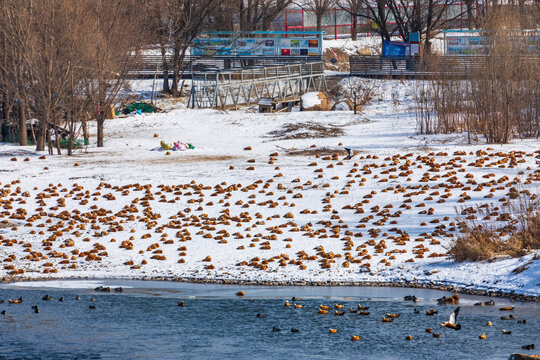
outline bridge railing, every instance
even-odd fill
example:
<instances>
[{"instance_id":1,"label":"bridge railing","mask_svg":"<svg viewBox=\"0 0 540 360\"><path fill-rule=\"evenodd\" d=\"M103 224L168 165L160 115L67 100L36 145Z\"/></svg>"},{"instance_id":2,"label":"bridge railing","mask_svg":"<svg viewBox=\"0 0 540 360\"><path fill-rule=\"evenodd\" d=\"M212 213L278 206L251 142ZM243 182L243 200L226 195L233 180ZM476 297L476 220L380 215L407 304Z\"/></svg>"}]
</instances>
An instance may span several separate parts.
<instances>
[{"instance_id":1,"label":"bridge railing","mask_svg":"<svg viewBox=\"0 0 540 360\"><path fill-rule=\"evenodd\" d=\"M421 57L385 58L377 56L368 56L352 55L349 57L350 65L350 74L354 76L381 77L442 77L446 76L459 77L468 77L483 70L486 65L486 56L439 56ZM526 63L530 69L540 69L540 57L534 56L521 56L522 63ZM495 59L494 61L504 61Z\"/></svg>"}]
</instances>

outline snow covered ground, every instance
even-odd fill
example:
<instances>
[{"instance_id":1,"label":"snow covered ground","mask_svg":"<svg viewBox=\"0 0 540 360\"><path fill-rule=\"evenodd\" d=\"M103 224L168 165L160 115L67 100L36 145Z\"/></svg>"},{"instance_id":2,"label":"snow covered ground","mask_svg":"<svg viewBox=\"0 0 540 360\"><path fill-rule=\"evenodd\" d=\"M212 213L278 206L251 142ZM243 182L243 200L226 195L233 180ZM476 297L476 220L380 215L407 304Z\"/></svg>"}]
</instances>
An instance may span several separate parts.
<instances>
[{"instance_id":1,"label":"snow covered ground","mask_svg":"<svg viewBox=\"0 0 540 360\"><path fill-rule=\"evenodd\" d=\"M71 157L36 154L32 148L0 144L0 220L10 221L0 229L0 278L113 278L166 277L174 278L314 282L444 282L477 289L493 289L540 296L540 262L534 253L521 258L502 258L491 262L453 263L445 254L456 233L456 209L486 202L497 205L512 187L538 194L538 141L516 141L508 145L467 144L465 135L417 135L411 92L412 82L381 81L379 95L358 116L349 111L259 114L252 110L236 111L173 109L163 113L110 120L105 123L105 147L100 149L92 145ZM193 144L196 149L184 151L157 151L161 139L170 144L176 141ZM344 148L351 148L355 156L348 160ZM133 86L139 90L149 83L140 83ZM512 271L525 264L523 272ZM165 110L171 103L163 102Z\"/></svg>"}]
</instances>

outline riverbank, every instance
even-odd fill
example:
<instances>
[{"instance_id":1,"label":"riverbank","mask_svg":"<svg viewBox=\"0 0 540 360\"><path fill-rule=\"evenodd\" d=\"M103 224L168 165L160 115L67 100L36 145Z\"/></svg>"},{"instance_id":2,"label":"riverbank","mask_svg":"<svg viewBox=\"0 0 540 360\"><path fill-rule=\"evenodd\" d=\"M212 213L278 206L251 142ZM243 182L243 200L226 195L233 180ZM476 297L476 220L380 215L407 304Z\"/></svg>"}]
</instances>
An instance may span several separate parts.
<instances>
[{"instance_id":1,"label":"riverbank","mask_svg":"<svg viewBox=\"0 0 540 360\"><path fill-rule=\"evenodd\" d=\"M435 290L453 293L464 294L474 296L479 296L503 298L513 301L526 302L540 302L540 296L533 295L519 294L501 291L500 289L473 289L459 286L454 284L434 283L396 282L348 282L330 281L326 282L312 281L261 281L245 280L217 279L184 278L180 277L176 278L156 276L158 277L143 277L131 279L127 278L55 278L51 277L45 278L35 278L37 279L22 277L0 278L0 284L43 282L52 281L50 282L65 281L84 280L101 282L113 280L118 281L172 282L194 284L224 285L239 286L291 287L379 287L420 289Z\"/></svg>"},{"instance_id":2,"label":"riverbank","mask_svg":"<svg viewBox=\"0 0 540 360\"><path fill-rule=\"evenodd\" d=\"M532 251L522 257L495 257L486 261L455 263L447 252L460 233L460 221L491 221L502 228L512 216L503 205L515 197L540 194L539 152L537 141L516 141L503 145L486 145L480 140L469 145L464 134L440 135L417 135L413 82L376 80L377 95L359 116L349 111L260 114L248 109L237 111L170 109L165 113L132 116L106 121L105 148L90 146L69 157L35 153L32 148L0 144L0 241L0 279L97 278L155 279L246 284L351 284L397 284L401 286L446 286L473 291L540 297L540 253ZM195 149L168 152L156 150L161 140L170 143L180 140L195 145ZM481 205L493 210L488 220L476 210ZM345 148L352 150L350 159Z\"/></svg>"}]
</instances>

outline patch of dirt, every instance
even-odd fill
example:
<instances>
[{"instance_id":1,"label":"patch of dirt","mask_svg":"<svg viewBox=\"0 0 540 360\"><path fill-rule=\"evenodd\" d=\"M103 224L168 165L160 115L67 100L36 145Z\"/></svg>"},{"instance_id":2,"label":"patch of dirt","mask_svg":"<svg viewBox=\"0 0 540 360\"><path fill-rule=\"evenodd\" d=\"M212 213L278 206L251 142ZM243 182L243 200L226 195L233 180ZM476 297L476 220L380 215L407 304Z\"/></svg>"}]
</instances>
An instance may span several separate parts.
<instances>
[{"instance_id":1,"label":"patch of dirt","mask_svg":"<svg viewBox=\"0 0 540 360\"><path fill-rule=\"evenodd\" d=\"M322 138L337 137L344 134L344 130L337 126L333 125L327 125L311 122L306 122L304 123L290 123L286 124L280 129L269 132L268 136L275 140L307 139L314 138Z\"/></svg>"},{"instance_id":2,"label":"patch of dirt","mask_svg":"<svg viewBox=\"0 0 540 360\"><path fill-rule=\"evenodd\" d=\"M9 221L5 220L0 222L0 229L10 228L14 226L14 224L11 224Z\"/></svg>"},{"instance_id":3,"label":"patch of dirt","mask_svg":"<svg viewBox=\"0 0 540 360\"><path fill-rule=\"evenodd\" d=\"M204 162L223 161L234 160L239 158L238 156L226 155L196 155L194 156L178 157L174 157L166 156L162 158L148 161L148 163L153 164L160 164L181 163L187 163Z\"/></svg>"},{"instance_id":4,"label":"patch of dirt","mask_svg":"<svg viewBox=\"0 0 540 360\"><path fill-rule=\"evenodd\" d=\"M318 155L323 156L331 156L333 155L344 156L348 155L347 151L343 149L327 148L308 148L306 149L289 149L285 150L285 155L290 156L314 156ZM357 150L352 150L352 155L356 155L362 152Z\"/></svg>"},{"instance_id":5,"label":"patch of dirt","mask_svg":"<svg viewBox=\"0 0 540 360\"><path fill-rule=\"evenodd\" d=\"M338 48L326 48L323 53L323 59L325 62L325 70L348 72L350 71L349 56L347 52L342 49Z\"/></svg>"}]
</instances>

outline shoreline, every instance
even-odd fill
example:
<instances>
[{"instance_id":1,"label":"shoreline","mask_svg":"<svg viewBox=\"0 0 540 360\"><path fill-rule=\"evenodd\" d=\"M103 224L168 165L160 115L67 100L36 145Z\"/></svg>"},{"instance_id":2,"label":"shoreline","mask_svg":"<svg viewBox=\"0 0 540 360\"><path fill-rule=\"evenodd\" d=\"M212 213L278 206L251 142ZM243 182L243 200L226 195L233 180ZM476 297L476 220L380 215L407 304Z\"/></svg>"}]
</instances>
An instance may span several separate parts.
<instances>
[{"instance_id":1,"label":"shoreline","mask_svg":"<svg viewBox=\"0 0 540 360\"><path fill-rule=\"evenodd\" d=\"M7 284L17 282L47 281L56 280L66 281L71 280L126 280L149 281L179 282L197 284L234 285L241 286L273 286L277 287L284 286L296 286L300 287L304 286L319 287L331 286L342 287L387 287L420 289L435 290L451 292L475 296L483 296L503 298L521 302L540 302L540 295L521 294L513 292L509 292L499 289L472 289L454 284L450 283L422 282L397 282L393 281L385 282L379 282L361 281L357 282L343 281L276 281L254 280L193 278L187 277L145 276L135 278L125 277L69 277L65 278L59 277L43 277L39 278L25 277L0 277L0 284Z\"/></svg>"}]
</instances>

